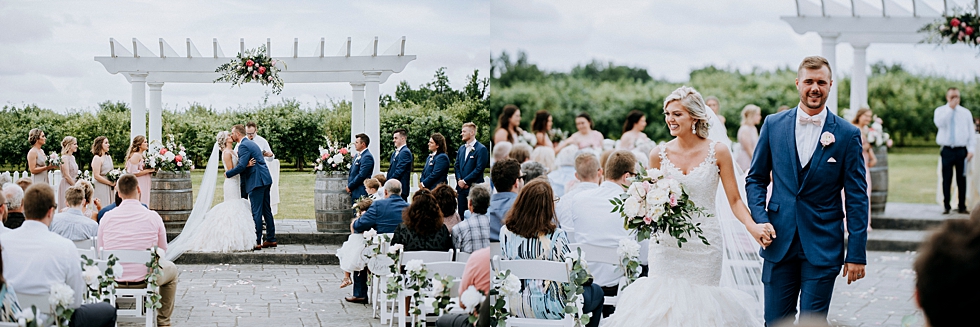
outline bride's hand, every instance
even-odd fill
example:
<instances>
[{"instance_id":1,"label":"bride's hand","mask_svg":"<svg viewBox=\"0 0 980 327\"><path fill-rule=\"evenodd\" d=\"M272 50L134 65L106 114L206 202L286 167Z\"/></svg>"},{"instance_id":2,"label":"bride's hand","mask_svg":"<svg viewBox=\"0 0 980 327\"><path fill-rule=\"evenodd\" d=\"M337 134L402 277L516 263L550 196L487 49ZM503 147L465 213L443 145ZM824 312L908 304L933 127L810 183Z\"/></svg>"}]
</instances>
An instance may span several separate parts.
<instances>
[{"instance_id":1,"label":"bride's hand","mask_svg":"<svg viewBox=\"0 0 980 327\"><path fill-rule=\"evenodd\" d=\"M774 231L770 224L756 224L747 226L745 226L755 240L765 249L770 243L771 245L772 240L770 235L775 236Z\"/></svg>"},{"instance_id":2,"label":"bride's hand","mask_svg":"<svg viewBox=\"0 0 980 327\"><path fill-rule=\"evenodd\" d=\"M257 161L253 158L249 160L249 165L248 163L247 167L253 167Z\"/></svg>"}]
</instances>

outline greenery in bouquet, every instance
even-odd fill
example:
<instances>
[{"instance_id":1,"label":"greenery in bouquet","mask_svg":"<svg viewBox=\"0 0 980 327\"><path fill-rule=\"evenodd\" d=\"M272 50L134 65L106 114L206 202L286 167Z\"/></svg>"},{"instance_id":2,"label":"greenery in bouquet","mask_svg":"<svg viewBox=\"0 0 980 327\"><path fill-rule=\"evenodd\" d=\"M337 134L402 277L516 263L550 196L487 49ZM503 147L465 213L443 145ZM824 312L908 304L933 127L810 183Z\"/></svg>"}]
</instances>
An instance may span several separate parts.
<instances>
[{"instance_id":1,"label":"greenery in bouquet","mask_svg":"<svg viewBox=\"0 0 980 327\"><path fill-rule=\"evenodd\" d=\"M638 241L650 239L652 235L666 234L676 239L678 247L687 242L687 236L699 238L705 245L709 244L703 233L699 223L692 223L692 217L699 214L707 215L705 209L697 206L689 198L688 194L677 180L666 176L657 167L647 170L640 169L640 173L632 179L627 191L619 197L609 201L614 205L613 212L619 212L624 219L624 227L629 230L635 230ZM659 237L655 240L659 243Z\"/></svg>"},{"instance_id":2,"label":"greenery in bouquet","mask_svg":"<svg viewBox=\"0 0 980 327\"><path fill-rule=\"evenodd\" d=\"M322 172L339 172L348 173L353 162L353 156L350 145L344 147L338 142L331 142L329 138L326 138L327 147L319 147L319 155L315 161L314 173Z\"/></svg>"},{"instance_id":3,"label":"greenery in bouquet","mask_svg":"<svg viewBox=\"0 0 980 327\"><path fill-rule=\"evenodd\" d=\"M106 175L106 179L113 183L115 183L124 173L124 171L120 169L116 168L109 171Z\"/></svg>"},{"instance_id":4,"label":"greenery in bouquet","mask_svg":"<svg viewBox=\"0 0 980 327\"><path fill-rule=\"evenodd\" d=\"M62 163L62 159L57 152L53 151L51 151L47 159L48 165L55 166L60 166Z\"/></svg>"},{"instance_id":5,"label":"greenery in bouquet","mask_svg":"<svg viewBox=\"0 0 980 327\"><path fill-rule=\"evenodd\" d=\"M868 126L867 141L876 147L884 146L891 147L892 143L889 133L885 132L883 126L882 127L883 120L876 115L873 118L872 123Z\"/></svg>"},{"instance_id":6,"label":"greenery in bouquet","mask_svg":"<svg viewBox=\"0 0 980 327\"><path fill-rule=\"evenodd\" d=\"M283 81L278 75L280 69L276 66L281 64L285 69L285 63L272 58L267 55L267 50L265 44L255 49L248 49L243 53L239 53L235 59L218 67L215 72L223 74L213 82L231 82L233 86L239 86L246 83L253 82L257 82L263 85L271 85L274 94L280 94L283 86Z\"/></svg>"},{"instance_id":7,"label":"greenery in bouquet","mask_svg":"<svg viewBox=\"0 0 980 327\"><path fill-rule=\"evenodd\" d=\"M549 132L549 136L552 142L556 144L561 142L568 138L570 133L559 128L552 128Z\"/></svg>"},{"instance_id":8,"label":"greenery in bouquet","mask_svg":"<svg viewBox=\"0 0 980 327\"><path fill-rule=\"evenodd\" d=\"M533 147L535 146L537 142L537 138L532 134L529 132L525 131L521 131L518 135L516 141L515 139L515 143L523 143L529 145Z\"/></svg>"},{"instance_id":9,"label":"greenery in bouquet","mask_svg":"<svg viewBox=\"0 0 980 327\"><path fill-rule=\"evenodd\" d=\"M176 142L173 134L168 134L166 144L156 140L151 141L149 147L143 154L144 164L144 168L149 169L156 169L160 171L181 172L188 171L194 168L193 162L186 154L186 150L182 144Z\"/></svg>"},{"instance_id":10,"label":"greenery in bouquet","mask_svg":"<svg viewBox=\"0 0 980 327\"><path fill-rule=\"evenodd\" d=\"M84 171L80 171L78 177L77 175L77 180L84 180L89 182L90 183L94 183L94 179L90 172L91 171L86 170Z\"/></svg>"},{"instance_id":11,"label":"greenery in bouquet","mask_svg":"<svg viewBox=\"0 0 980 327\"><path fill-rule=\"evenodd\" d=\"M973 13L967 12L960 13L958 9L954 9L954 14L950 16L946 16L920 29L920 32L925 32L929 34L924 42L942 44L952 44L963 43L976 47L980 44L980 16Z\"/></svg>"}]
</instances>

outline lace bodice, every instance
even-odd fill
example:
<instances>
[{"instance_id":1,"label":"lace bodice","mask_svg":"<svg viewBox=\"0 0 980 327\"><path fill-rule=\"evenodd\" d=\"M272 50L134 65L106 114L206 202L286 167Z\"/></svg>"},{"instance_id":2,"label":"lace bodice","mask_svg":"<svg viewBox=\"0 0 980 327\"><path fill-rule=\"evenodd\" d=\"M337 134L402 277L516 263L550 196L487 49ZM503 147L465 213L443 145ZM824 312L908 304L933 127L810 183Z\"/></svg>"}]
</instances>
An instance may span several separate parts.
<instances>
[{"instance_id":1,"label":"lace bodice","mask_svg":"<svg viewBox=\"0 0 980 327\"><path fill-rule=\"evenodd\" d=\"M672 237L663 235L658 236L661 242L650 242L649 262L651 271L650 276L660 275L686 279L695 284L718 285L721 277L722 255L722 239L719 222L715 215L715 197L720 177L715 155L715 142L711 142L706 158L697 166L685 174L671 162L663 147L660 148L661 169L666 176L678 180L694 204L705 209L707 216L699 215L692 218L694 223L700 223L703 233L711 245L705 245L696 237L690 236L680 249Z\"/></svg>"},{"instance_id":2,"label":"lace bodice","mask_svg":"<svg viewBox=\"0 0 980 327\"><path fill-rule=\"evenodd\" d=\"M229 178L226 178L223 185L224 197L224 202L228 202L234 200L241 200L240 178L241 174L239 174ZM237 151L231 150L232 160L233 164L237 165L239 158Z\"/></svg>"}]
</instances>

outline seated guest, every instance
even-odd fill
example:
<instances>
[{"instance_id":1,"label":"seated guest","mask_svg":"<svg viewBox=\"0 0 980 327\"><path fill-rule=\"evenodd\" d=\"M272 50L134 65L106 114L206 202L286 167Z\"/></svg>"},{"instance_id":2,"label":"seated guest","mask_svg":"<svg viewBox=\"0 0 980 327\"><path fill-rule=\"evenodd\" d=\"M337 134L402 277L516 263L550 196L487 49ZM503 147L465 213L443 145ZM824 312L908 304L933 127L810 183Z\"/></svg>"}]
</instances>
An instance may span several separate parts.
<instances>
[{"instance_id":1,"label":"seated guest","mask_svg":"<svg viewBox=\"0 0 980 327\"><path fill-rule=\"evenodd\" d=\"M453 227L461 221L460 214L456 212L458 207L457 198L457 194L453 187L446 184L441 184L431 191L431 193L436 199L442 213L442 218L447 230L451 231Z\"/></svg>"},{"instance_id":2,"label":"seated guest","mask_svg":"<svg viewBox=\"0 0 980 327\"><path fill-rule=\"evenodd\" d=\"M368 178L370 179L365 179L363 183L365 187L365 190L369 196L372 201L380 200L385 198L385 192L379 192L382 184L377 180L373 178Z\"/></svg>"},{"instance_id":3,"label":"seated guest","mask_svg":"<svg viewBox=\"0 0 980 327\"><path fill-rule=\"evenodd\" d=\"M537 147L531 152L530 161L541 163L546 170L546 174L557 169L556 162L556 154L552 147L541 147Z\"/></svg>"},{"instance_id":4,"label":"seated guest","mask_svg":"<svg viewBox=\"0 0 980 327\"><path fill-rule=\"evenodd\" d=\"M6 284L21 294L41 295L49 293L52 284L60 283L67 284L74 292L73 303L69 306L75 309L71 317L71 326L115 326L116 310L110 303L82 304L83 295L87 292L88 287L83 279L78 251L72 242L48 230L57 206L53 189L47 184L39 183L29 187L24 196L24 214L26 219L21 227L0 235L0 244L3 244L2 262L6 264L3 273Z\"/></svg>"},{"instance_id":5,"label":"seated guest","mask_svg":"<svg viewBox=\"0 0 980 327\"><path fill-rule=\"evenodd\" d=\"M533 150L531 146L523 143L518 143L513 145L508 155L509 158L517 160L518 162L522 164L530 159L531 151Z\"/></svg>"},{"instance_id":6,"label":"seated guest","mask_svg":"<svg viewBox=\"0 0 980 327\"><path fill-rule=\"evenodd\" d=\"M596 246L617 249L621 239L634 237L623 226L623 219L618 212L613 211L613 205L610 200L617 197L626 192L622 185L629 185L628 178L636 175L636 157L629 150L619 150L612 153L606 161L604 172L604 181L596 188L578 193L574 198L566 212L575 228L575 242ZM594 277L594 283L602 287L604 291L611 296L617 294L617 288L620 276L624 274L617 266L604 263L590 263L589 268Z\"/></svg>"},{"instance_id":7,"label":"seated guest","mask_svg":"<svg viewBox=\"0 0 980 327\"><path fill-rule=\"evenodd\" d=\"M14 290L6 282L3 277L3 266L2 259L0 259L0 322L6 322L17 323L18 321L21 310L19 303Z\"/></svg>"},{"instance_id":8,"label":"seated guest","mask_svg":"<svg viewBox=\"0 0 980 327\"><path fill-rule=\"evenodd\" d=\"M554 207L553 194L548 182L539 179L530 182L522 188L505 220L505 226L501 227L500 235L503 259L512 260L542 260L564 262L570 253L566 233L554 224ZM565 295L562 285L551 281L526 279L522 281L521 302L509 304L511 314L518 317L557 320L564 319ZM599 325L603 300L602 291L595 283L585 283L583 313L593 313L587 326L594 327Z\"/></svg>"},{"instance_id":9,"label":"seated guest","mask_svg":"<svg viewBox=\"0 0 980 327\"><path fill-rule=\"evenodd\" d=\"M95 188L88 180L79 180L75 185L84 188L84 198L86 203L84 206L83 215L90 218L94 221L98 221L98 214L101 210L103 206L100 199L95 197ZM141 194L145 190L140 190Z\"/></svg>"},{"instance_id":10,"label":"seated guest","mask_svg":"<svg viewBox=\"0 0 980 327\"><path fill-rule=\"evenodd\" d=\"M26 190L29 186L33 184L33 180L28 177L24 177L19 179L15 182L22 190L22 191L26 191Z\"/></svg>"},{"instance_id":11,"label":"seated guest","mask_svg":"<svg viewBox=\"0 0 980 327\"><path fill-rule=\"evenodd\" d=\"M378 234L387 233L393 233L402 221L403 211L408 207L408 203L404 199L400 197L402 184L397 180L391 180L385 182L384 186L387 197L381 200L374 201L368 209L358 218L351 223L351 228L354 233L362 233L373 228ZM347 302L368 304L367 292L368 292L367 284L368 272L366 268L362 270L353 272L353 296L344 298Z\"/></svg>"},{"instance_id":12,"label":"seated guest","mask_svg":"<svg viewBox=\"0 0 980 327\"><path fill-rule=\"evenodd\" d=\"M413 202L402 214L403 223L398 225L391 240L390 244L403 244L403 251L447 251L454 248L449 231L444 225L441 210L435 197L427 190L418 190L413 197Z\"/></svg>"},{"instance_id":13,"label":"seated guest","mask_svg":"<svg viewBox=\"0 0 980 327\"><path fill-rule=\"evenodd\" d=\"M114 209L122 203L122 198L116 193L114 198L115 198L114 202L100 209L97 214L97 222L100 222L104 214ZM148 208L147 204L141 203L143 207Z\"/></svg>"},{"instance_id":14,"label":"seated guest","mask_svg":"<svg viewBox=\"0 0 980 327\"><path fill-rule=\"evenodd\" d=\"M116 182L115 191L123 200L119 206L104 215L98 230L98 246L106 250L146 250L156 246L163 250L167 250L167 239L165 227L159 214L146 208L139 202L140 194L136 177L131 174L124 174ZM156 318L158 326L170 326L170 317L173 310L177 283L178 271L173 262L161 258L159 262L162 274L157 278L160 289L162 307L158 309ZM142 288L148 268L139 264L123 264L123 275L115 280L120 281L120 287L132 286Z\"/></svg>"},{"instance_id":15,"label":"seated guest","mask_svg":"<svg viewBox=\"0 0 980 327\"><path fill-rule=\"evenodd\" d=\"M6 221L7 213L7 207L6 200L2 192L0 192L0 222L4 222ZM10 231L10 229L5 226L1 224L0 225L0 234L2 234L8 231Z\"/></svg>"},{"instance_id":16,"label":"seated guest","mask_svg":"<svg viewBox=\"0 0 980 327\"><path fill-rule=\"evenodd\" d=\"M459 294L463 294L472 285L485 296L489 293L490 283L490 265L491 257L489 248L483 248L472 253L466 263L459 287ZM451 313L440 316L436 323L436 327L468 327L473 325L468 323L468 314ZM461 308L466 309L465 305L460 303ZM473 194L471 190L470 197Z\"/></svg>"},{"instance_id":17,"label":"seated guest","mask_svg":"<svg viewBox=\"0 0 980 327\"><path fill-rule=\"evenodd\" d=\"M573 220L575 217L569 211L581 192L592 190L598 188L601 180L602 170L599 164L599 159L592 152L583 152L574 158L574 165L575 169L574 178L580 181L577 185L563 196L556 205L556 216L561 228L568 233L575 232L575 225ZM573 243L578 240L572 239Z\"/></svg>"},{"instance_id":18,"label":"seated guest","mask_svg":"<svg viewBox=\"0 0 980 327\"><path fill-rule=\"evenodd\" d=\"M980 305L980 298L976 296L980 291L976 276L980 276L980 234L980 219L976 218L976 208L970 220L958 219L947 220L920 245L917 258L913 265L916 274L915 293L914 298L925 316L926 326L937 327L970 325L969 321L976 321L974 310ZM855 277L849 276L849 281Z\"/></svg>"},{"instance_id":19,"label":"seated guest","mask_svg":"<svg viewBox=\"0 0 980 327\"><path fill-rule=\"evenodd\" d=\"M454 247L461 252L471 253L489 246L489 237L490 233L489 220L486 214L490 201L490 196L489 187L482 185L478 185L471 188L468 198L468 206L469 210L472 214L469 218L452 227L452 235Z\"/></svg>"},{"instance_id":20,"label":"seated guest","mask_svg":"<svg viewBox=\"0 0 980 327\"><path fill-rule=\"evenodd\" d=\"M513 144L509 142L501 142L493 145L493 149L491 161L491 166L497 162L502 161L508 158L511 150L512 150Z\"/></svg>"},{"instance_id":21,"label":"seated guest","mask_svg":"<svg viewBox=\"0 0 980 327\"><path fill-rule=\"evenodd\" d=\"M556 161L557 168L548 174L548 177L556 196L561 198L570 190L565 188L575 179L574 175L576 171L575 162L578 150L573 147L567 147L557 154Z\"/></svg>"},{"instance_id":22,"label":"seated guest","mask_svg":"<svg viewBox=\"0 0 980 327\"><path fill-rule=\"evenodd\" d=\"M542 163L532 161L528 161L521 164L521 169L526 181L529 181L542 176L547 176L548 171Z\"/></svg>"},{"instance_id":23,"label":"seated guest","mask_svg":"<svg viewBox=\"0 0 980 327\"><path fill-rule=\"evenodd\" d=\"M7 218L4 222L4 226L10 229L15 229L21 226L25 219L22 206L22 202L24 198L24 192L22 188L16 184L8 183L3 186L3 194L6 199Z\"/></svg>"},{"instance_id":24,"label":"seated guest","mask_svg":"<svg viewBox=\"0 0 980 327\"><path fill-rule=\"evenodd\" d=\"M520 163L513 159L507 159L497 162L491 169L491 180L498 193L491 195L490 204L487 212L490 222L490 242L499 242L499 235L503 220L510 209L520 190L524 183L520 168Z\"/></svg>"},{"instance_id":25,"label":"seated guest","mask_svg":"<svg viewBox=\"0 0 980 327\"><path fill-rule=\"evenodd\" d=\"M82 211L86 202L84 199L85 192L84 187L77 185L68 188L65 193L65 199L67 207L65 211L55 214L50 226L50 230L72 241L77 241L89 239L96 236L98 232L99 224L90 218L83 215Z\"/></svg>"}]
</instances>

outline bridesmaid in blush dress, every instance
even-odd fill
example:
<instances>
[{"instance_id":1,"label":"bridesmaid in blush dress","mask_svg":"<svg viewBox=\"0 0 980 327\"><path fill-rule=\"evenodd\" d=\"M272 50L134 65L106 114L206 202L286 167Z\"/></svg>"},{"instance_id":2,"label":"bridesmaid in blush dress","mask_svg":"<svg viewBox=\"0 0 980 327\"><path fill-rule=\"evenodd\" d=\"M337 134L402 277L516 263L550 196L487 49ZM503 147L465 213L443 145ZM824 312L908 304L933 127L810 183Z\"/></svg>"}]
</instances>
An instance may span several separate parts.
<instances>
[{"instance_id":1,"label":"bridesmaid in blush dress","mask_svg":"<svg viewBox=\"0 0 980 327\"><path fill-rule=\"evenodd\" d=\"M59 212L66 207L65 200L64 199L67 189L75 185L76 179L79 171L77 163L73 155L77 150L77 138L70 136L66 136L61 143L62 147L61 154L61 163L60 168L62 175L62 179L59 184L58 203L58 210Z\"/></svg>"},{"instance_id":2,"label":"bridesmaid in blush dress","mask_svg":"<svg viewBox=\"0 0 980 327\"><path fill-rule=\"evenodd\" d=\"M125 168L126 172L135 175L141 192L140 202L149 205L150 194L151 176L155 171L155 169L144 169L144 162L142 154L148 149L148 143L147 138L141 135L137 135L133 140L128 150L125 160Z\"/></svg>"},{"instance_id":3,"label":"bridesmaid in blush dress","mask_svg":"<svg viewBox=\"0 0 980 327\"><path fill-rule=\"evenodd\" d=\"M48 171L56 169L59 167L49 165L47 161L47 156L41 148L46 142L46 134L41 130L36 128L29 131L29 142L32 146L27 155L28 167L32 176L33 183L38 183L49 184L48 175Z\"/></svg>"},{"instance_id":4,"label":"bridesmaid in blush dress","mask_svg":"<svg viewBox=\"0 0 980 327\"><path fill-rule=\"evenodd\" d=\"M104 136L99 136L94 141L91 150L94 156L91 164L94 181L95 197L101 203L114 203L114 188L115 184L106 178L106 174L113 169L112 158L108 153L109 149L109 140Z\"/></svg>"}]
</instances>

